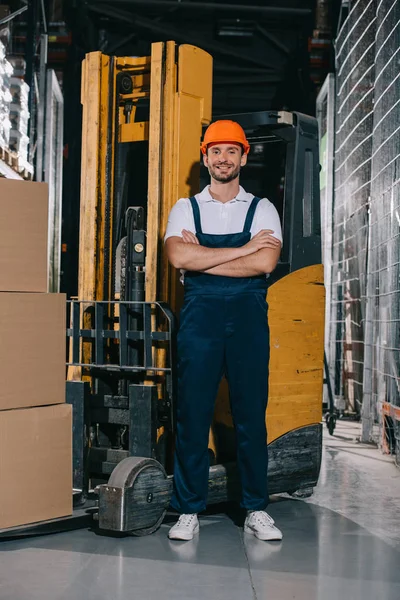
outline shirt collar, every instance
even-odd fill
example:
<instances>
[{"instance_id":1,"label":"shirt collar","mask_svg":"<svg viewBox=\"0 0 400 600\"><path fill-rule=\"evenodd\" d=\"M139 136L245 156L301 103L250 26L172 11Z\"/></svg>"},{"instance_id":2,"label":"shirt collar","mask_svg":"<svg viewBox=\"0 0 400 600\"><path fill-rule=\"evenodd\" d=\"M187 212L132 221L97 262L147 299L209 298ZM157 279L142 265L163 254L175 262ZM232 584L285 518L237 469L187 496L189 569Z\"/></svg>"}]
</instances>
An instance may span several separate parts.
<instances>
[{"instance_id":1,"label":"shirt collar","mask_svg":"<svg viewBox=\"0 0 400 600\"><path fill-rule=\"evenodd\" d=\"M214 199L211 195L209 190L210 186L208 185L196 196L197 200L201 203L214 202L219 203L219 201ZM249 202L253 199L253 195L248 193L239 185L239 191L236 197L227 203L234 202Z\"/></svg>"}]
</instances>

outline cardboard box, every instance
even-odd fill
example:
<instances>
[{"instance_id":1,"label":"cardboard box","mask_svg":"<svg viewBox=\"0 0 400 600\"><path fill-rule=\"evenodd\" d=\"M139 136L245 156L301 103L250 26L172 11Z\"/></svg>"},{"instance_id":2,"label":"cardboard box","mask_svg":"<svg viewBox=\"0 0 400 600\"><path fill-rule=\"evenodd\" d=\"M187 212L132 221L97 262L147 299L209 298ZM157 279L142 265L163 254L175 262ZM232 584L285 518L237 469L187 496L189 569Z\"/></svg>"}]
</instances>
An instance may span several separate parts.
<instances>
[{"instance_id":1,"label":"cardboard box","mask_svg":"<svg viewBox=\"0 0 400 600\"><path fill-rule=\"evenodd\" d=\"M0 412L0 529L72 515L72 406L65 404L54 406Z\"/></svg>"},{"instance_id":2,"label":"cardboard box","mask_svg":"<svg viewBox=\"0 0 400 600\"><path fill-rule=\"evenodd\" d=\"M47 184L0 178L0 291L47 292L48 286L47 264L48 260L48 188Z\"/></svg>"},{"instance_id":3,"label":"cardboard box","mask_svg":"<svg viewBox=\"0 0 400 600\"><path fill-rule=\"evenodd\" d=\"M9 293L0 293L0 410L51 405L65 402L66 356L66 296L61 294Z\"/></svg>"}]
</instances>

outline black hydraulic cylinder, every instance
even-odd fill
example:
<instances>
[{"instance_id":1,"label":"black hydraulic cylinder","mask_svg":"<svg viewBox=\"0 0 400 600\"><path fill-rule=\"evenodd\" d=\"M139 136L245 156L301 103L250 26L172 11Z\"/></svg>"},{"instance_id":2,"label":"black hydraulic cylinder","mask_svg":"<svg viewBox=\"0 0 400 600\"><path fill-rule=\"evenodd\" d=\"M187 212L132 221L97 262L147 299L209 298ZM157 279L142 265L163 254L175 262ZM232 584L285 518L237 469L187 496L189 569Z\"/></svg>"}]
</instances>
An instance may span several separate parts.
<instances>
[{"instance_id":1,"label":"black hydraulic cylinder","mask_svg":"<svg viewBox=\"0 0 400 600\"><path fill-rule=\"evenodd\" d=\"M133 384L129 386L129 403L130 407L129 426L129 452L131 456L138 456L150 458L155 458L156 454L157 430L157 409L158 397L157 386L151 385L135 385Z\"/></svg>"},{"instance_id":2,"label":"black hydraulic cylinder","mask_svg":"<svg viewBox=\"0 0 400 600\"><path fill-rule=\"evenodd\" d=\"M67 403L72 405L73 409L73 489L81 491L82 501L86 497L88 490L87 457L88 453L88 405L90 394L90 387L88 382L78 381L66 381L66 399Z\"/></svg>"}]
</instances>

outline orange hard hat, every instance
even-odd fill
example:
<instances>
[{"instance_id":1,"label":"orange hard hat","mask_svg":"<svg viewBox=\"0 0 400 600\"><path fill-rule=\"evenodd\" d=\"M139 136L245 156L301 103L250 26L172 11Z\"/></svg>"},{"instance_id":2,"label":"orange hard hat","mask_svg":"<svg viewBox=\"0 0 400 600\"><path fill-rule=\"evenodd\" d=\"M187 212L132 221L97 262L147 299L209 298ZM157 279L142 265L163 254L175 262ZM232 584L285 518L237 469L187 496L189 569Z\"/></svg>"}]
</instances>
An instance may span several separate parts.
<instances>
[{"instance_id":1,"label":"orange hard hat","mask_svg":"<svg viewBox=\"0 0 400 600\"><path fill-rule=\"evenodd\" d=\"M216 143L226 143L233 142L242 146L245 154L248 154L250 150L250 146L243 129L237 122L229 120L220 120L211 124L206 130L203 141L201 145L201 150L203 154L206 154L208 145Z\"/></svg>"}]
</instances>

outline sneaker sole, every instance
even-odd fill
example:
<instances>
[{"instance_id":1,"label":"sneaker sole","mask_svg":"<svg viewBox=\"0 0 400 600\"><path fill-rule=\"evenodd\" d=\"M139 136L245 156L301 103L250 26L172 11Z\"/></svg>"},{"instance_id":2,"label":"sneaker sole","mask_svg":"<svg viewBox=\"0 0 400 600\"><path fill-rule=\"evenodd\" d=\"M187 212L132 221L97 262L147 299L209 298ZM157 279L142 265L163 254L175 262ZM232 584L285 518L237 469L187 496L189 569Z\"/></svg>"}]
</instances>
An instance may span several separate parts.
<instances>
[{"instance_id":1,"label":"sneaker sole","mask_svg":"<svg viewBox=\"0 0 400 600\"><path fill-rule=\"evenodd\" d=\"M269 533L263 534L255 531L246 525L244 528L244 532L250 534L254 535L254 536L263 541L281 541L283 538L283 536L279 534Z\"/></svg>"},{"instance_id":2,"label":"sneaker sole","mask_svg":"<svg viewBox=\"0 0 400 600\"><path fill-rule=\"evenodd\" d=\"M199 525L197 525L193 532L194 533L186 532L188 533L182 532L173 533L172 535L168 534L168 538L172 540L189 541L197 534L199 533Z\"/></svg>"}]
</instances>

